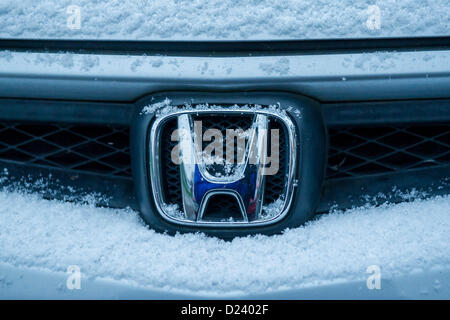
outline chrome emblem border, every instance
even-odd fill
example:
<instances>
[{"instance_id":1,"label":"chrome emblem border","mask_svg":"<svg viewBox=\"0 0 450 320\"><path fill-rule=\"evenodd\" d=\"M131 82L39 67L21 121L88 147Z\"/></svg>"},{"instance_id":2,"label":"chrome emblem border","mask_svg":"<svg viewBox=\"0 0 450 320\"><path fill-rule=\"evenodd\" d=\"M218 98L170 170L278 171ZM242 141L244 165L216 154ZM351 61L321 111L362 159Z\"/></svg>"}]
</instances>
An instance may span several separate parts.
<instances>
[{"instance_id":1,"label":"chrome emblem border","mask_svg":"<svg viewBox=\"0 0 450 320\"><path fill-rule=\"evenodd\" d=\"M165 220L177 224L189 226L222 227L243 227L262 226L276 223L285 217L289 211L293 200L294 190L297 185L298 178L295 176L297 164L297 140L296 127L290 118L283 109L283 113L274 113L273 110L262 108L254 108L245 106L236 108L230 107L217 108L213 109L200 107L184 110L180 108L175 109L163 115L157 115L151 126L148 137L149 138L148 167L150 171L150 183L152 187L153 199L158 212ZM192 220L175 218L167 212L167 205L164 201L161 179L162 178L160 158L161 129L167 121L174 118L182 119L181 115L198 115L201 114L219 114L240 115L245 114L252 115L261 119L268 118L276 118L285 126L288 138L288 164L286 190L283 203L282 208L278 214L270 219L250 221L244 216L242 221L222 222L210 221L206 221L199 219ZM236 192L225 188L222 193L228 193L237 199L242 212L244 212L243 204ZM205 194L200 205L204 207L208 198L211 194Z\"/></svg>"}]
</instances>

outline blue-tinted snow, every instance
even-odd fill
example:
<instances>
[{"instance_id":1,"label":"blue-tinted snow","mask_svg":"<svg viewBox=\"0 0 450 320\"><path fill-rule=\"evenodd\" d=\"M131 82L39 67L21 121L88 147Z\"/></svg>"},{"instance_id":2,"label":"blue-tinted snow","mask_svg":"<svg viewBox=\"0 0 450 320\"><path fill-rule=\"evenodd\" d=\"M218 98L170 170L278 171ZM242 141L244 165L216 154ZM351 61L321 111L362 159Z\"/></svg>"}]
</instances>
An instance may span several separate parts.
<instances>
[{"instance_id":1,"label":"blue-tinted snow","mask_svg":"<svg viewBox=\"0 0 450 320\"><path fill-rule=\"evenodd\" d=\"M145 39L181 39L185 40L218 39L297 39L320 38L373 37L449 35L450 27L450 4L448 0L363 0L359 1L349 0L254 0L250 1L236 0L163 0L159 1L139 0L111 0L103 1L81 0L0 0L0 38L38 38ZM79 29L74 15L77 11L70 11L69 5L79 7L80 17Z\"/></svg>"},{"instance_id":2,"label":"blue-tinted snow","mask_svg":"<svg viewBox=\"0 0 450 320\"><path fill-rule=\"evenodd\" d=\"M146 227L135 211L100 208L90 205L44 200L36 195L27 195L23 193L3 191L0 195L0 263L16 266L64 273L69 265L78 265L86 279L111 279L131 286L148 288L170 292L180 292L211 295L257 294L351 281L365 281L367 266L379 265L384 279L390 279L429 270L450 269L450 196L438 197L393 205L361 208L325 215L301 228L287 230L283 235L238 238L228 242L198 234L178 235L174 237L157 233Z\"/></svg>"}]
</instances>

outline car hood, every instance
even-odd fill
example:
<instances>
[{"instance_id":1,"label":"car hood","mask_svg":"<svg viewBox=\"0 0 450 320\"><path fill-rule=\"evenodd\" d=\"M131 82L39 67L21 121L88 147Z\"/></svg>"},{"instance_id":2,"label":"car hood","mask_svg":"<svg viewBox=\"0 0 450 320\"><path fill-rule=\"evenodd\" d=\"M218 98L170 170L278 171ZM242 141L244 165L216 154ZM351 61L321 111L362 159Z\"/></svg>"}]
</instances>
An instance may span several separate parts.
<instances>
[{"instance_id":1,"label":"car hood","mask_svg":"<svg viewBox=\"0 0 450 320\"><path fill-rule=\"evenodd\" d=\"M0 0L0 38L78 39L139 40L257 40L349 38L399 37L448 35L450 28L450 10L448 0L425 1L421 0L381 1L363 0L356 3L352 0L320 0L255 0L251 1L231 0L194 1L188 0L155 1L135 0L122 1L112 0L102 1L80 0L43 0L38 2L30 0L17 1L9 0Z\"/></svg>"}]
</instances>

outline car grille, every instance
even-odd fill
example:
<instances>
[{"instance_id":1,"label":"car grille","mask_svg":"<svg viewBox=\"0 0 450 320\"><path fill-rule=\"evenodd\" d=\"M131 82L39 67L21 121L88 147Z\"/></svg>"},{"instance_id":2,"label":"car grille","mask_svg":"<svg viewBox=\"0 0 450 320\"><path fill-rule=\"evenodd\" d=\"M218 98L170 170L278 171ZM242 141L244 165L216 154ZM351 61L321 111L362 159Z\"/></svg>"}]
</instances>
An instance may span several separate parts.
<instances>
[{"instance_id":1,"label":"car grille","mask_svg":"<svg viewBox=\"0 0 450 320\"><path fill-rule=\"evenodd\" d=\"M28 165L38 165L53 168L106 175L131 177L129 142L129 127L123 127L82 125L23 123L0 122L0 160L6 160Z\"/></svg>"},{"instance_id":2,"label":"car grille","mask_svg":"<svg viewBox=\"0 0 450 320\"><path fill-rule=\"evenodd\" d=\"M58 123L0 122L0 161L27 166L37 166L71 172L81 172L103 176L131 179L130 151L129 146L129 127L123 126L64 124ZM364 176L368 177L380 174L407 173L414 169L443 167L450 165L450 124L410 125L328 127L329 136L328 161L325 180L332 181L342 178L352 179ZM180 177L178 166L174 165L170 158L171 151L177 142L170 141L170 136L176 125L176 120L169 120L164 126L162 134L161 149L163 157L161 167L164 174L163 187L166 202L178 204L182 208ZM288 157L287 136L282 124L272 120L271 127L280 129L280 167L277 175L266 176L264 204L275 202L283 192L286 181L287 162ZM212 127L223 131L227 128L247 127L251 121L242 117L227 117L220 120L211 118L202 119L204 128ZM234 201L215 201L210 204L213 212L219 207L231 210L236 209Z\"/></svg>"},{"instance_id":3,"label":"car grille","mask_svg":"<svg viewBox=\"0 0 450 320\"><path fill-rule=\"evenodd\" d=\"M329 151L327 171L327 179L343 178L385 173L400 172L418 168L443 166L450 164L450 123L435 125L418 125L408 126L404 125L392 126L333 128L329 128Z\"/></svg>"}]
</instances>

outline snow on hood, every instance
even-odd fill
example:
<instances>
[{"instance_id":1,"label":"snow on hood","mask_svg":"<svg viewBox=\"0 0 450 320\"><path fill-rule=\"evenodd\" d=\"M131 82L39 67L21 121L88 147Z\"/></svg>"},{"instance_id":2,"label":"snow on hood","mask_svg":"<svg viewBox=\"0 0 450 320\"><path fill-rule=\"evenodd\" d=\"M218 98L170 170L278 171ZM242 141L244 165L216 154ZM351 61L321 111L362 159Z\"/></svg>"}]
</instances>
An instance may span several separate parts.
<instances>
[{"instance_id":1,"label":"snow on hood","mask_svg":"<svg viewBox=\"0 0 450 320\"><path fill-rule=\"evenodd\" d=\"M199 234L188 234L173 236L159 234L148 228L134 211L102 208L91 205L44 200L35 194L26 194L21 192L1 191L0 196L0 262L14 266L29 267L64 273L69 265L79 265L83 276L92 279L111 279L135 286L196 294L225 295L271 292L345 281L367 279L367 266L378 265L381 269L383 279L416 272L450 266L450 196L437 197L425 200L416 200L399 204L360 208L324 215L303 227L287 230L282 235L242 237L229 242Z\"/></svg>"},{"instance_id":2,"label":"snow on hood","mask_svg":"<svg viewBox=\"0 0 450 320\"><path fill-rule=\"evenodd\" d=\"M107 0L103 1L85 0L0 0L0 38L30 38L127 39L147 40L152 39L212 40L219 39L297 39L320 38L373 37L449 35L450 27L450 6L448 0L363 0L359 1L349 0L222 0L162 0L158 1L136 0Z\"/></svg>"}]
</instances>

